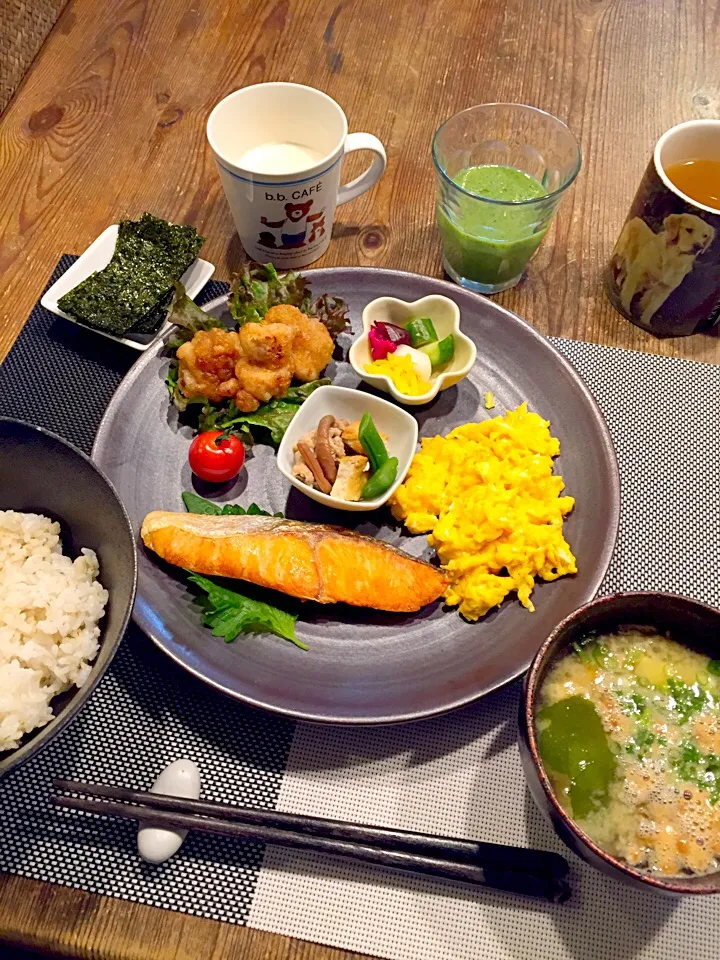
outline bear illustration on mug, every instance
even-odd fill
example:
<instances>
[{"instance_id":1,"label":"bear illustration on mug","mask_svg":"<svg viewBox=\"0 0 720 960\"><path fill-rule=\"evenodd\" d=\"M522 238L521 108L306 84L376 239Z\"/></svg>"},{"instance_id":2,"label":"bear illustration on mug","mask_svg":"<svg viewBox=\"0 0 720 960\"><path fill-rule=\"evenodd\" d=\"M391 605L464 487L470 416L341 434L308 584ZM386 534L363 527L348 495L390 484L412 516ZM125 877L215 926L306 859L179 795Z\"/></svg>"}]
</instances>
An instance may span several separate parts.
<instances>
[{"instance_id":1,"label":"bear illustration on mug","mask_svg":"<svg viewBox=\"0 0 720 960\"><path fill-rule=\"evenodd\" d=\"M310 214L313 203L311 199L301 203L285 203L284 208L285 216L278 220L269 221L264 215L260 219L261 224L268 229L260 232L258 239L260 245L269 249L297 249L313 243L325 235L325 214L324 210Z\"/></svg>"}]
</instances>

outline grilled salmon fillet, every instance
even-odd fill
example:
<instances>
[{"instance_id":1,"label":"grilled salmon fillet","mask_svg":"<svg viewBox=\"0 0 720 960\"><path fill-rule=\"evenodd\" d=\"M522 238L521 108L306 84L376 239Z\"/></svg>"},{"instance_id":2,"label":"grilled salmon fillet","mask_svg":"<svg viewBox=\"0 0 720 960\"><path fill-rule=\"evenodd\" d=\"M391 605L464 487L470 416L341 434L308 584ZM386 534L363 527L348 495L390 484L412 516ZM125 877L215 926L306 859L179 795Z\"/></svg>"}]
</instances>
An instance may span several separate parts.
<instances>
[{"instance_id":1,"label":"grilled salmon fillet","mask_svg":"<svg viewBox=\"0 0 720 960\"><path fill-rule=\"evenodd\" d=\"M334 526L255 516L220 516L154 511L145 517L141 530L142 542L167 562L201 574L238 578L303 599L324 603L338 602L393 612L414 612L441 596L448 584L442 571L381 541Z\"/></svg>"}]
</instances>

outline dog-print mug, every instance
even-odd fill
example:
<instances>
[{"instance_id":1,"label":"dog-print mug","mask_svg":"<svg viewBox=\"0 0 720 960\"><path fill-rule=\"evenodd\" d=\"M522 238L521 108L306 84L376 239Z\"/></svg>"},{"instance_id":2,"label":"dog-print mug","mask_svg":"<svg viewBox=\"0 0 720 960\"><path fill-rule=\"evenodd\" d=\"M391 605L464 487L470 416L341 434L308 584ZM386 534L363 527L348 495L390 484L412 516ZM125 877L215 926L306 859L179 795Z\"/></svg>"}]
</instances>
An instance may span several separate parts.
<instances>
[{"instance_id":1,"label":"dog-print mug","mask_svg":"<svg viewBox=\"0 0 720 960\"><path fill-rule=\"evenodd\" d=\"M668 130L658 141L614 250L605 275L606 292L614 307L630 321L658 336L684 336L712 328L720 318L720 208L701 201L709 199L714 203L717 194L706 185L720 167L720 119L686 121ZM680 180L686 193L675 184L673 176Z\"/></svg>"},{"instance_id":2,"label":"dog-print mug","mask_svg":"<svg viewBox=\"0 0 720 960\"><path fill-rule=\"evenodd\" d=\"M330 242L336 206L358 197L378 182L386 167L386 155L382 143L370 133L348 133L347 118L338 104L321 90L284 81L253 85L237 90L216 104L207 121L207 135L241 242L248 255L261 262L269 261L279 268L298 268L308 265L324 254ZM342 159L347 153L366 149L374 154L371 164L361 175L346 185L340 185Z\"/></svg>"}]
</instances>

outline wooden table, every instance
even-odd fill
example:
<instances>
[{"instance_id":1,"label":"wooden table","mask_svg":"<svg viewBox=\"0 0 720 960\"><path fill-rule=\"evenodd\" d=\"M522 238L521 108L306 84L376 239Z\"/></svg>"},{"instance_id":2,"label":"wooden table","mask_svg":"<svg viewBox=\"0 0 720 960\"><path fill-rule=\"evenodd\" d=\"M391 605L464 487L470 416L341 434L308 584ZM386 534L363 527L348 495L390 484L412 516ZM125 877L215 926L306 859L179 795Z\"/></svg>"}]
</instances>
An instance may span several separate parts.
<instances>
[{"instance_id":1,"label":"wooden table","mask_svg":"<svg viewBox=\"0 0 720 960\"><path fill-rule=\"evenodd\" d=\"M330 251L317 265L387 266L439 277L442 272L433 212L434 194L429 144L437 124L458 110L481 101L520 101L540 106L565 120L582 141L583 171L521 285L497 298L545 333L714 362L720 361L720 337L716 334L659 342L618 316L603 296L600 276L657 136L682 119L718 115L720 99L711 41L720 25L720 0L656 0L651 4L630 0L328 0L118 0L112 3L71 0L0 123L0 359L10 348L62 252L80 253L111 221L148 210L173 220L194 223L208 238L202 254L217 265L216 277L229 279L242 255L203 132L210 107L235 87L266 80L285 79L319 86L342 103L352 129L374 132L387 146L389 167L379 187L339 210ZM0 939L74 957L141 958L350 960L355 954L8 876L0 881Z\"/></svg>"}]
</instances>

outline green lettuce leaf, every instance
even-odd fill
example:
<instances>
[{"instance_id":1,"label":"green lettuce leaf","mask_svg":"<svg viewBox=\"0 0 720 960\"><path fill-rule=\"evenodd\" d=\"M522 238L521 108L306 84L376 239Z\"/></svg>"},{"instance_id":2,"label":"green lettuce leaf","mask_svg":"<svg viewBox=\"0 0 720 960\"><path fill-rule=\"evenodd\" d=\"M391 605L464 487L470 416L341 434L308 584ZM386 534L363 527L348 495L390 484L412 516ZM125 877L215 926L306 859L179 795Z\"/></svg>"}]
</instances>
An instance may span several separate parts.
<instances>
[{"instance_id":1,"label":"green lettuce leaf","mask_svg":"<svg viewBox=\"0 0 720 960\"><path fill-rule=\"evenodd\" d=\"M178 385L178 363L175 353L182 344L192 339L199 330L206 330L225 326L221 321L205 312L187 295L184 287L179 281L174 284L174 295L166 319L177 327L172 338L168 341L167 348L171 355L171 359L165 382L173 405L181 412L185 411L190 404L208 405L209 401L203 397L196 397L189 399L183 394Z\"/></svg>"},{"instance_id":2,"label":"green lettuce leaf","mask_svg":"<svg viewBox=\"0 0 720 960\"><path fill-rule=\"evenodd\" d=\"M176 392L179 393L178 382L178 365L176 361L170 364L164 381L169 393L171 401L174 401Z\"/></svg>"},{"instance_id":3,"label":"green lettuce leaf","mask_svg":"<svg viewBox=\"0 0 720 960\"><path fill-rule=\"evenodd\" d=\"M230 425L250 428L251 426L264 428L269 432L271 440L276 445L280 443L292 420L300 408L298 404L292 404L279 400L268 403L254 413L244 414L232 420Z\"/></svg>"},{"instance_id":4,"label":"green lettuce leaf","mask_svg":"<svg viewBox=\"0 0 720 960\"><path fill-rule=\"evenodd\" d=\"M332 381L328 378L322 378L317 380L295 385L288 388L286 392L280 400L282 402L300 405L317 389L322 386L330 385Z\"/></svg>"},{"instance_id":5,"label":"green lettuce leaf","mask_svg":"<svg viewBox=\"0 0 720 960\"><path fill-rule=\"evenodd\" d=\"M248 322L260 321L271 307L280 304L288 304L302 308L306 298L307 280L293 271L279 274L273 265L247 262L233 282L228 303L231 314L240 326Z\"/></svg>"},{"instance_id":6,"label":"green lettuce leaf","mask_svg":"<svg viewBox=\"0 0 720 960\"><path fill-rule=\"evenodd\" d=\"M231 314L239 326L249 322L260 322L271 307L281 304L293 305L308 315L316 317L327 329L333 339L349 328L347 304L341 298L324 295L312 301L308 279L293 271L279 274L272 264L261 264L253 261L245 264L239 275L234 279L228 303Z\"/></svg>"},{"instance_id":7,"label":"green lettuce leaf","mask_svg":"<svg viewBox=\"0 0 720 960\"><path fill-rule=\"evenodd\" d=\"M311 316L315 316L328 330L334 342L339 335L350 330L347 304L342 298L331 296L327 294L323 294L315 300L305 312Z\"/></svg>"},{"instance_id":8,"label":"green lettuce leaf","mask_svg":"<svg viewBox=\"0 0 720 960\"><path fill-rule=\"evenodd\" d=\"M331 383L330 379L325 378L296 386L290 387L283 397L274 399L262 405L254 413L245 413L238 410L233 401L220 405L205 403L199 416L198 429L202 432L213 430L223 431L233 429L250 434L250 427L261 427L268 431L273 443L279 444L290 423L304 401L317 388Z\"/></svg>"},{"instance_id":9,"label":"green lettuce leaf","mask_svg":"<svg viewBox=\"0 0 720 960\"><path fill-rule=\"evenodd\" d=\"M197 574L189 573L189 580L207 595L197 598L203 612L203 624L212 630L214 636L223 638L228 643L233 641L241 632L268 632L287 640L304 650L309 649L297 636L295 630L296 616L260 601L252 599L219 586L208 579Z\"/></svg>"},{"instance_id":10,"label":"green lettuce leaf","mask_svg":"<svg viewBox=\"0 0 720 960\"><path fill-rule=\"evenodd\" d=\"M188 296L184 287L180 282L176 282L173 300L167 315L167 320L178 327L174 337L168 343L168 348L173 352L184 343L192 339L198 331L226 327L221 320L207 313Z\"/></svg>"}]
</instances>

